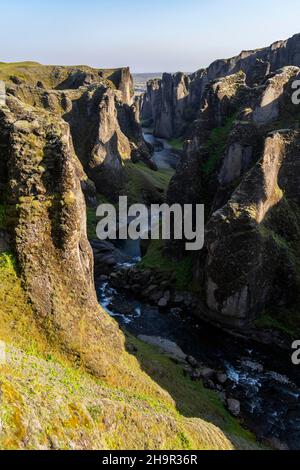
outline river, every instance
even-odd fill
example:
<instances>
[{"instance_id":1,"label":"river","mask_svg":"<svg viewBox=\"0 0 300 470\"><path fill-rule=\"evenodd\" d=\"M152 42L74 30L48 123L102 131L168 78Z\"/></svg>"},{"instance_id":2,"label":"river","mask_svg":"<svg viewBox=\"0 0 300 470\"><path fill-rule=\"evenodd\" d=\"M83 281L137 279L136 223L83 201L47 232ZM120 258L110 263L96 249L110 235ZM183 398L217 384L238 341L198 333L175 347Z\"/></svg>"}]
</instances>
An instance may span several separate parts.
<instances>
[{"instance_id":1,"label":"river","mask_svg":"<svg viewBox=\"0 0 300 470\"><path fill-rule=\"evenodd\" d=\"M162 139L154 137L150 129L144 128L143 133L145 141L151 144L154 148L154 152L152 157L152 161L156 164L158 169L170 169L175 170L178 162L179 156L178 152L174 151L172 147L166 139Z\"/></svg>"},{"instance_id":2,"label":"river","mask_svg":"<svg viewBox=\"0 0 300 470\"><path fill-rule=\"evenodd\" d=\"M234 337L198 319L177 313L171 309L162 314L158 308L152 307L139 301L130 295L118 292L106 281L96 280L96 288L99 301L105 310L133 335L161 338L176 343L186 355L191 355L214 369L224 370L229 378L229 386L234 397L240 400L243 418L247 427L253 431L259 439L275 438L292 449L300 450L300 370L291 363L291 352L282 350L274 346L267 346L240 338ZM155 148L154 158L160 168L174 168L177 157L165 141L156 139L147 131L146 138ZM130 257L130 262L125 263L123 267L129 267L137 263L140 258L139 242L125 241L117 247Z\"/></svg>"}]
</instances>

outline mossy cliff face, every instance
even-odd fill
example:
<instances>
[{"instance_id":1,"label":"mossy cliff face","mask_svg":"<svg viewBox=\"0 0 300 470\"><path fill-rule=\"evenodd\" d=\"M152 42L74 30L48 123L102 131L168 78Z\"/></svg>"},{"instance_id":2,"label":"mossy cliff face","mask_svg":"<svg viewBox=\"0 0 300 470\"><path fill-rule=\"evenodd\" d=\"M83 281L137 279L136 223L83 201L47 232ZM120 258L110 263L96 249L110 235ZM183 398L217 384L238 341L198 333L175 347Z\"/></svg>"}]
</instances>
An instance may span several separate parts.
<instances>
[{"instance_id":1,"label":"mossy cliff face","mask_svg":"<svg viewBox=\"0 0 300 470\"><path fill-rule=\"evenodd\" d=\"M256 448L253 437L242 429L230 416L217 396L203 389L202 384L195 384L183 375L182 369L156 351L129 337L125 338L115 322L98 306L92 278L93 262L91 249L86 236L86 213L85 202L81 187L87 177L74 150L69 125L57 115L39 107L35 108L9 95L6 106L0 109L0 138L1 228L7 235L5 253L1 247L0 260L0 341L1 353L5 347L5 359L1 354L0 375L0 449L213 449ZM126 347L137 352L135 357L126 353Z\"/></svg>"},{"instance_id":2,"label":"mossy cliff face","mask_svg":"<svg viewBox=\"0 0 300 470\"><path fill-rule=\"evenodd\" d=\"M183 204L201 202L207 205L206 210L208 211L215 192L217 183L214 178L210 178L215 171L227 143L227 139L234 125L236 113L239 105L242 101L245 88L245 76L242 72L238 74L213 82L208 86L202 100L199 116L189 128L183 154L168 190L168 203L179 202Z\"/></svg>"},{"instance_id":3,"label":"mossy cliff face","mask_svg":"<svg viewBox=\"0 0 300 470\"><path fill-rule=\"evenodd\" d=\"M242 72L211 82L204 92L198 117L188 129L183 158L169 187L168 196L169 203L204 203L206 208L206 226L205 247L199 255L193 269L194 283L198 285L201 297L208 308L199 307L198 314L229 327L247 328L266 315L285 317L288 325L292 316L295 331L299 329L299 319L294 321L299 309L299 253L297 247L299 240L299 192L298 188L299 162L299 107L292 104L293 82L299 78L300 68L288 66L271 73L253 85L247 84L247 75ZM173 242L168 247L172 256L180 250L184 258L181 244Z\"/></svg>"},{"instance_id":4,"label":"mossy cliff face","mask_svg":"<svg viewBox=\"0 0 300 470\"><path fill-rule=\"evenodd\" d=\"M122 341L113 322L104 316L102 323L97 316L102 314L96 302L93 284L93 262L91 249L86 236L86 215L84 198L81 189L81 180L87 179L74 152L68 125L61 120L50 114L32 109L13 98L8 98L8 109L1 110L1 128L6 146L6 152L0 156L6 160L7 170L7 187L6 210L14 243L27 294L36 312L37 318L54 340L71 352L79 354L81 360L99 376L105 376L110 373L106 354L100 359L106 348L97 342L99 335L108 340L107 348L117 359L122 347ZM114 346L108 347L111 340Z\"/></svg>"},{"instance_id":5,"label":"mossy cliff face","mask_svg":"<svg viewBox=\"0 0 300 470\"><path fill-rule=\"evenodd\" d=\"M256 448L250 434L242 430L226 412L213 394L206 393L199 385L185 380L179 367L157 352L133 339L127 338L139 350L138 357L151 364L152 375L159 377L163 374L166 381L170 380L185 398L178 406L186 402L187 410L181 416L177 411L174 399L151 380L139 367L137 361L128 355L126 361L128 380L124 369L122 385L118 387L114 382L101 380L86 371L80 361L67 356L47 338L36 319L36 313L24 289L25 282L21 283L14 258L10 253L0 253L0 339L5 342L5 361L2 362L3 344L1 342L0 387L1 392L0 415L0 449L143 449L213 449ZM107 361L111 361L111 357L106 349ZM104 338L98 336L99 343ZM218 426L225 428L222 432ZM215 421L215 425L209 423Z\"/></svg>"},{"instance_id":6,"label":"mossy cliff face","mask_svg":"<svg viewBox=\"0 0 300 470\"><path fill-rule=\"evenodd\" d=\"M254 319L258 312L263 312L266 306L277 303L288 305L297 300L296 292L299 288L298 270L299 266L298 255L289 247L289 243L298 239L299 235L299 178L299 133L273 133L266 139L262 159L247 175L224 207L212 215L206 229L206 243L208 254L206 265L206 292L208 305L224 323L242 325ZM279 212L282 218L281 222Z\"/></svg>"},{"instance_id":7,"label":"mossy cliff face","mask_svg":"<svg viewBox=\"0 0 300 470\"><path fill-rule=\"evenodd\" d=\"M61 117L69 123L76 153L82 163L87 174L97 187L98 191L107 196L115 198L125 183L125 178L123 167L126 161L135 160L143 160L148 164L149 156L149 150L143 138L142 131L135 117L135 109L133 105L133 83L129 69L103 70L98 70L87 67L54 67L30 64L26 65L18 64L2 64L0 68L0 75L6 82L8 95L12 95L27 104L44 109Z\"/></svg>"},{"instance_id":8,"label":"mossy cliff face","mask_svg":"<svg viewBox=\"0 0 300 470\"><path fill-rule=\"evenodd\" d=\"M287 67L271 75L261 86L252 88L241 100L238 107L240 111L228 137L227 143L211 176L215 186L211 208L206 229L206 242L207 258L203 271L206 301L211 311L211 316L230 326L249 326L267 310L292 309L298 305L299 279L298 273L299 265L298 251L294 249L299 239L299 192L298 188L299 158L298 107L291 104L292 83L299 75L299 68Z\"/></svg>"},{"instance_id":9,"label":"mossy cliff face","mask_svg":"<svg viewBox=\"0 0 300 470\"><path fill-rule=\"evenodd\" d=\"M241 72L245 74L247 85L252 86L261 84L265 77L285 66L300 66L300 35L298 34L285 41L277 41L268 47L255 50L243 51L237 56L227 59L221 59L214 62L208 67L189 75L181 73L172 74L164 74L161 80L157 79L149 81L147 91L141 101L141 119L149 122L152 121L155 136L168 138L177 137L184 135L193 121L198 117L202 99L208 85L213 81Z\"/></svg>"}]
</instances>

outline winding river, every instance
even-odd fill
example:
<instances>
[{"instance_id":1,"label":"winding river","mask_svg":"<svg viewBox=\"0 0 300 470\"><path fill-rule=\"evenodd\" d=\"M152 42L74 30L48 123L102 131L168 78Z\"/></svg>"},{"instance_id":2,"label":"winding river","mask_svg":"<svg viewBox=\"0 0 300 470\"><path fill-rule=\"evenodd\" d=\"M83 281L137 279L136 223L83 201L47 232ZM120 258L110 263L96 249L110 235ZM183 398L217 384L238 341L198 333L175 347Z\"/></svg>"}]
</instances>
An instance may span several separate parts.
<instances>
[{"instance_id":1,"label":"winding river","mask_svg":"<svg viewBox=\"0 0 300 470\"><path fill-rule=\"evenodd\" d=\"M123 326L134 335L161 338L176 343L186 355L191 355L214 369L220 369L227 373L233 397L240 400L244 421L248 428L255 432L258 439L277 439L292 449L300 450L300 369L292 365L290 351L284 351L274 346L265 346L256 342L234 337L195 318L184 316L171 309L162 314L159 309L140 302L131 296L117 291L106 281L96 280L98 299L103 308ZM155 147L154 160L159 168L175 168L177 157L165 141L156 139L148 131L144 137ZM130 257L131 261L123 264L124 269L137 263L140 258L139 242L127 241L117 247Z\"/></svg>"},{"instance_id":2,"label":"winding river","mask_svg":"<svg viewBox=\"0 0 300 470\"><path fill-rule=\"evenodd\" d=\"M167 140L154 137L150 129L144 128L143 131L145 141L151 144L154 148L154 152L152 157L152 161L156 164L158 169L170 169L175 170L178 162L179 157L178 153L174 152L171 145L169 144Z\"/></svg>"}]
</instances>

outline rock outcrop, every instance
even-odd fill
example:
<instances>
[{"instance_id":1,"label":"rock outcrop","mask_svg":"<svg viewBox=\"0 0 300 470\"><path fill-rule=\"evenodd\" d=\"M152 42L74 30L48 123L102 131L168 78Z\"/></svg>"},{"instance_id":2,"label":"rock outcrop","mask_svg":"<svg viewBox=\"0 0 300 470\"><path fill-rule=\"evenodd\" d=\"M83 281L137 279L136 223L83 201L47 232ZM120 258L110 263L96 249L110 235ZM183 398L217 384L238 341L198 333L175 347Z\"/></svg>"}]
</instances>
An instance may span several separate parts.
<instances>
[{"instance_id":1,"label":"rock outcrop","mask_svg":"<svg viewBox=\"0 0 300 470\"><path fill-rule=\"evenodd\" d=\"M255 448L256 444L249 440L248 434L236 423L236 430L219 403L211 405L211 397L190 387L190 380L186 381L185 407L193 403L195 418L186 418L178 414L178 397L172 395L177 379L181 390L185 385L182 369L164 357L162 361L156 361L160 353L129 336L125 337L114 320L98 305L93 282L93 257L86 233L86 207L82 187L91 185L75 150L70 126L60 114L37 104L33 106L9 93L5 106L0 108L0 344L1 349L0 416L0 449L7 449L161 449L184 449L188 446L197 449L214 449ZM162 377L173 385L169 394L164 383L157 385ZM209 414L201 419L202 409L209 409ZM109 105L113 100L110 95L103 101ZM126 348L134 352L138 359L126 352ZM142 371L150 371L152 378Z\"/></svg>"},{"instance_id":2,"label":"rock outcrop","mask_svg":"<svg viewBox=\"0 0 300 470\"><path fill-rule=\"evenodd\" d=\"M99 308L95 294L93 278L93 256L86 234L86 217L85 202L80 183L87 179L81 164L75 154L68 124L53 114L26 105L15 98L7 98L7 108L2 108L0 112L1 160L5 177L6 190L5 199L8 229L11 234L12 246L15 250L27 295L35 311L37 320L54 342L72 354L76 354L85 365L99 377L109 377L113 361L108 360L109 355L115 355L115 367L119 361L116 357L122 352L122 339L115 325ZM103 342L108 344L103 350Z\"/></svg>"},{"instance_id":3,"label":"rock outcrop","mask_svg":"<svg viewBox=\"0 0 300 470\"><path fill-rule=\"evenodd\" d=\"M142 102L141 112L142 120L152 122L155 136L169 138L185 135L186 131L197 116L206 87L214 80L241 72L245 73L247 85L252 86L260 84L266 76L286 66L300 66L300 33L287 40L275 42L270 47L249 51L245 51L233 58L215 61L206 69L201 69L195 73L190 75L179 73L173 75L164 74L161 80L157 79L149 82L145 96Z\"/></svg>"},{"instance_id":4,"label":"rock outcrop","mask_svg":"<svg viewBox=\"0 0 300 470\"><path fill-rule=\"evenodd\" d=\"M197 107L201 99L201 91L199 91L199 84L198 80L194 83L192 78L182 73L178 73L174 75L164 73L161 79L156 79L150 80L147 84L147 91L140 99L140 111L141 121L147 125L153 127L153 134L157 137L169 139L183 135L187 128L188 124L192 122L195 118L198 110Z\"/></svg>"},{"instance_id":5,"label":"rock outcrop","mask_svg":"<svg viewBox=\"0 0 300 470\"><path fill-rule=\"evenodd\" d=\"M206 244L194 266L194 281L204 288L202 294L209 311L201 312L205 317L230 327L244 328L250 325L267 310L294 309L298 302L299 282L298 278L299 258L297 247L299 240L299 192L298 188L299 162L299 108L292 103L292 83L299 78L300 68L292 66L281 68L265 77L257 84L250 84L246 70L211 82L206 88L203 94L197 119L189 126L184 155L171 182L168 193L168 203L206 203ZM172 256L181 252L185 257L181 242L168 243ZM274 48L274 52L283 60L279 52L282 46ZM282 63L274 60L272 68Z\"/></svg>"},{"instance_id":6,"label":"rock outcrop","mask_svg":"<svg viewBox=\"0 0 300 470\"><path fill-rule=\"evenodd\" d=\"M136 117L136 109L133 105L133 82L129 69L118 69L110 72L83 67L79 68L61 67L49 67L40 65L29 67L24 79L19 79L15 76L7 78L7 94L15 96L27 104L44 109L60 116L69 123L76 153L83 165L86 172L95 185L99 192L108 197L115 198L124 184L124 176L123 167L132 157L135 161L142 160L148 163L150 154L148 147L144 141L141 129ZM17 67L15 72L24 76L24 72Z\"/></svg>"},{"instance_id":7,"label":"rock outcrop","mask_svg":"<svg viewBox=\"0 0 300 470\"><path fill-rule=\"evenodd\" d=\"M269 306L290 305L297 300L298 281L297 276L298 259L293 247L299 236L299 165L299 132L293 131L271 133L266 139L262 158L245 177L226 205L211 216L206 228L206 246L208 253L205 270L206 284L206 297L208 306L222 322L229 325L242 326L254 319ZM286 224L285 229L279 224Z\"/></svg>"}]
</instances>

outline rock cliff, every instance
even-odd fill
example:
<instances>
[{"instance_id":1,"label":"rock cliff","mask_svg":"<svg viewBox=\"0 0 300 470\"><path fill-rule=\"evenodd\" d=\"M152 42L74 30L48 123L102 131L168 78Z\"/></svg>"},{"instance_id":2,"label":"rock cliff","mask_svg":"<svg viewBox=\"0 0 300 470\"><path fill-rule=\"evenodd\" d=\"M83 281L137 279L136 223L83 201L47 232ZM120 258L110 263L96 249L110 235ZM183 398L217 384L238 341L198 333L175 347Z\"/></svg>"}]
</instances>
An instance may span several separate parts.
<instances>
[{"instance_id":1,"label":"rock cliff","mask_svg":"<svg viewBox=\"0 0 300 470\"><path fill-rule=\"evenodd\" d=\"M55 67L36 65L25 67L17 64L13 69L14 75L8 75L5 67L0 69L0 76L7 82L7 93L16 97L22 101L35 107L39 107L58 115L69 123L76 152L82 163L86 172L95 185L99 192L108 197L116 197L120 189L124 184L124 178L123 165L132 158L136 161L141 160L149 163L149 149L144 141L140 126L135 117L135 109L133 105L133 81L128 68L108 71L92 69L88 67Z\"/></svg>"},{"instance_id":2,"label":"rock cliff","mask_svg":"<svg viewBox=\"0 0 300 470\"><path fill-rule=\"evenodd\" d=\"M300 69L292 65L274 70L285 61L293 63L298 62L298 35L288 41L277 43L269 48L251 53L245 53L230 61L218 61L211 70L235 71L235 73L212 81L206 86L201 99L197 118L187 128L184 154L169 188L168 199L170 203L206 203L206 239L205 246L194 265L194 280L208 309L199 309L199 313L226 326L243 328L251 326L260 318L272 311L275 319L280 317L283 327L288 323L296 330L300 323L295 314L299 300L299 253L297 247L299 240L299 193L298 189L299 161L299 107L292 103L292 83L299 79ZM256 58L268 60L268 74L260 76L255 71ZM168 245L172 256L182 250L180 242L173 242Z\"/></svg>"},{"instance_id":3,"label":"rock cliff","mask_svg":"<svg viewBox=\"0 0 300 470\"><path fill-rule=\"evenodd\" d=\"M155 136L169 138L185 135L187 129L196 117L200 109L201 101L207 85L214 80L241 72L245 72L247 85L253 86L259 84L269 74L285 66L300 66L300 33L285 41L278 41L265 48L241 52L238 56L228 59L215 60L207 69L201 69L194 74L188 75L181 73L171 74L164 74L161 80L158 79L148 82L147 91L142 102L141 109L142 120L152 122Z\"/></svg>"}]
</instances>

